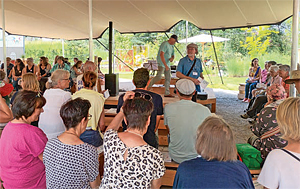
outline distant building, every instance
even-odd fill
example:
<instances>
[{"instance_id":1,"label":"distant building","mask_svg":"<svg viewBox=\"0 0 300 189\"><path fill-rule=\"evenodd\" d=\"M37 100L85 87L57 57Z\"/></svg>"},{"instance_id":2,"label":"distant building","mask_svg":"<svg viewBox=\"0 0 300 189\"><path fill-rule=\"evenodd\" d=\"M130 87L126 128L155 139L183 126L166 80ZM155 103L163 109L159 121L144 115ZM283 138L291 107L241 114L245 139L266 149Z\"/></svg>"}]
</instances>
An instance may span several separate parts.
<instances>
[{"instance_id":1,"label":"distant building","mask_svg":"<svg viewBox=\"0 0 300 189\"><path fill-rule=\"evenodd\" d=\"M10 35L6 34L6 56L11 58L13 60L17 59L22 57L22 55L25 55L25 49L24 38L26 37L14 35ZM1 32L0 37L0 58L1 62L4 62L3 51L3 45L2 30L0 29Z\"/></svg>"}]
</instances>

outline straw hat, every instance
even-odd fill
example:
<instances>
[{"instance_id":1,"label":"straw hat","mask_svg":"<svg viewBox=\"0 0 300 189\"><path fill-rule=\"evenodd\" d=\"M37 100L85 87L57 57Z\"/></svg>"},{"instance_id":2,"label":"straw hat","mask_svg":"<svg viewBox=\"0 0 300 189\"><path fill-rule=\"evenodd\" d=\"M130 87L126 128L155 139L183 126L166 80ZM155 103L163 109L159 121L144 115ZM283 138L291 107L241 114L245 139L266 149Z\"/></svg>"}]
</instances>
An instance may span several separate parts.
<instances>
[{"instance_id":1,"label":"straw hat","mask_svg":"<svg viewBox=\"0 0 300 189\"><path fill-rule=\"evenodd\" d=\"M292 84L296 81L300 80L300 70L293 70L291 73L291 78L286 80L285 81L286 84Z\"/></svg>"}]
</instances>

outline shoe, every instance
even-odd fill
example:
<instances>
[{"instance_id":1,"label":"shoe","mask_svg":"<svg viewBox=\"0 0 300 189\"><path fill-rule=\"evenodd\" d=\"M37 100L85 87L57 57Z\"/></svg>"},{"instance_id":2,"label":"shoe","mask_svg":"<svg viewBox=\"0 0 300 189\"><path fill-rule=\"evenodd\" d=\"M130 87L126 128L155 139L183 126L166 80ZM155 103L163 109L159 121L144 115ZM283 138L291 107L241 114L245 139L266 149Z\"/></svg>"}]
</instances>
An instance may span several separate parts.
<instances>
[{"instance_id":1,"label":"shoe","mask_svg":"<svg viewBox=\"0 0 300 189\"><path fill-rule=\"evenodd\" d=\"M246 102L250 103L251 99L248 99Z\"/></svg>"},{"instance_id":2,"label":"shoe","mask_svg":"<svg viewBox=\"0 0 300 189\"><path fill-rule=\"evenodd\" d=\"M241 101L246 102L248 101L248 98L245 98Z\"/></svg>"},{"instance_id":3,"label":"shoe","mask_svg":"<svg viewBox=\"0 0 300 189\"><path fill-rule=\"evenodd\" d=\"M242 115L239 115L244 119L248 119L249 117L250 116L246 113Z\"/></svg>"},{"instance_id":4,"label":"shoe","mask_svg":"<svg viewBox=\"0 0 300 189\"><path fill-rule=\"evenodd\" d=\"M164 95L164 97L169 97L173 98L176 97L170 94L168 95Z\"/></svg>"}]
</instances>

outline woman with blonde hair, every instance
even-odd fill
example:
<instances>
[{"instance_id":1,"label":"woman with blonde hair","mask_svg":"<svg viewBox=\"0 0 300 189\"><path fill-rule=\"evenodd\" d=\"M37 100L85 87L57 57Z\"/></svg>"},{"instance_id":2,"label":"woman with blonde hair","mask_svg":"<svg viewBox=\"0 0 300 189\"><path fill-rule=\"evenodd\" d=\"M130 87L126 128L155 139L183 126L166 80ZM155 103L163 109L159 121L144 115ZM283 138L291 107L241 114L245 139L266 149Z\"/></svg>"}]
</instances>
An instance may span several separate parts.
<instances>
[{"instance_id":1,"label":"woman with blonde hair","mask_svg":"<svg viewBox=\"0 0 300 189\"><path fill-rule=\"evenodd\" d=\"M300 144L300 98L294 98L290 97L280 104L278 107L276 115L280 131L282 135L282 138L288 141L288 143L286 147L282 149L276 149L269 153L261 172L258 178L258 182L266 188L299 188L300 184Z\"/></svg>"},{"instance_id":2,"label":"woman with blonde hair","mask_svg":"<svg viewBox=\"0 0 300 189\"><path fill-rule=\"evenodd\" d=\"M44 131L48 138L49 139L57 137L59 135L65 131L65 127L61 118L59 115L59 111L62 105L71 98L71 93L63 90L66 88L68 88L69 84L69 80L70 74L68 71L60 69L54 71L46 84L47 90L45 91L44 96L46 98L47 102L44 108L44 112L42 113L41 114L39 124L40 128Z\"/></svg>"},{"instance_id":3,"label":"woman with blonde hair","mask_svg":"<svg viewBox=\"0 0 300 189\"><path fill-rule=\"evenodd\" d=\"M222 119L216 116L211 116L206 118L198 128L195 146L196 150L199 155L197 158L191 160L185 161L179 165L173 184L173 188L250 188L254 188L250 172L249 171L245 164L237 160L237 152L234 137L229 125Z\"/></svg>"},{"instance_id":4,"label":"woman with blonde hair","mask_svg":"<svg viewBox=\"0 0 300 189\"><path fill-rule=\"evenodd\" d=\"M91 119L88 122L88 124L85 132L80 135L80 138L82 141L92 145L96 147L98 147L103 144L103 142L102 137L101 137L99 132L104 131L104 104L105 100L103 95L93 90L93 89L96 84L97 80L97 76L94 72L88 71L83 74L83 75L82 79L84 88L83 88L79 91L73 94L72 98L75 99L79 97L87 100L91 103L91 107L89 110L89 114L91 115Z\"/></svg>"},{"instance_id":5,"label":"woman with blonde hair","mask_svg":"<svg viewBox=\"0 0 300 189\"><path fill-rule=\"evenodd\" d=\"M32 73L26 73L22 75L20 82L21 88L22 86L22 90L37 92L40 94L39 91L40 93L39 83L36 76ZM15 98L19 92L18 90L12 97L10 103L12 105L14 101ZM33 121L32 123L31 121L31 125L38 127L38 121Z\"/></svg>"}]
</instances>

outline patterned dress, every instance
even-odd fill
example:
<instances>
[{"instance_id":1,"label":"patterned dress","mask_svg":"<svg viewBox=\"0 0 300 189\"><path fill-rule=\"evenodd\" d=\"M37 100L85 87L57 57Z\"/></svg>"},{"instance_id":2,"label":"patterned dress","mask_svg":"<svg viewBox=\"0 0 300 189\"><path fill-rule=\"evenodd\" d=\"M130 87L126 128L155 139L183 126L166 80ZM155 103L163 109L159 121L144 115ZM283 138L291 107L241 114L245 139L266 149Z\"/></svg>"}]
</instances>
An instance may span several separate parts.
<instances>
[{"instance_id":1,"label":"patterned dress","mask_svg":"<svg viewBox=\"0 0 300 189\"><path fill-rule=\"evenodd\" d=\"M267 138L261 139L260 137L267 132L270 131L278 126L276 118L276 112L278 105L281 101L276 102L278 103L273 103L262 109L256 123L252 128L251 126L251 131L259 138L254 142L253 146L261 152L261 155L263 159L265 159L271 150L275 149L282 148L286 146L287 145L287 141L283 139L280 138L281 134L280 132Z\"/></svg>"},{"instance_id":2,"label":"patterned dress","mask_svg":"<svg viewBox=\"0 0 300 189\"><path fill-rule=\"evenodd\" d=\"M58 138L53 138L47 142L43 155L43 161L45 165L46 171L46 182L47 188L90 188L90 182L93 182L99 174L99 167L98 154L97 149L93 146L86 143L77 145L70 145L62 143Z\"/></svg>"},{"instance_id":3,"label":"patterned dress","mask_svg":"<svg viewBox=\"0 0 300 189\"><path fill-rule=\"evenodd\" d=\"M100 188L142 188L151 188L151 180L158 179L164 175L165 170L163 157L160 151L149 145L146 145L134 147L128 147L122 142L118 136L117 132L111 129L105 132L104 139L104 156L105 160L104 167L104 176L101 183ZM125 161L123 156L127 149L128 155Z\"/></svg>"}]
</instances>

